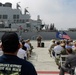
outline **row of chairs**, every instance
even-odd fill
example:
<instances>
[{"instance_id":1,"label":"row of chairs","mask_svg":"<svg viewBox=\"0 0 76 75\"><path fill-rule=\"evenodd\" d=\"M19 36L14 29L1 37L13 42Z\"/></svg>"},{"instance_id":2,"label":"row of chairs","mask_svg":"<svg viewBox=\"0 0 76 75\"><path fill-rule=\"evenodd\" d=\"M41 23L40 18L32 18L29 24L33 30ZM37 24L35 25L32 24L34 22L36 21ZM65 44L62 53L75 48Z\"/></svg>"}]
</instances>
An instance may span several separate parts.
<instances>
[{"instance_id":1,"label":"row of chairs","mask_svg":"<svg viewBox=\"0 0 76 75\"><path fill-rule=\"evenodd\" d=\"M68 55L60 55L60 61L59 62L61 66L65 63L66 58ZM71 74L69 75L76 75L76 68L74 68L71 70ZM53 58L54 57L56 56L54 52L53 53L53 49L50 54ZM63 60L64 58L65 60Z\"/></svg>"},{"instance_id":2,"label":"row of chairs","mask_svg":"<svg viewBox=\"0 0 76 75\"><path fill-rule=\"evenodd\" d=\"M60 61L61 67L65 62L66 61L62 59L65 58L65 60L68 55L61 55L60 57ZM74 68L72 68L71 73L71 75L76 75L76 67Z\"/></svg>"}]
</instances>

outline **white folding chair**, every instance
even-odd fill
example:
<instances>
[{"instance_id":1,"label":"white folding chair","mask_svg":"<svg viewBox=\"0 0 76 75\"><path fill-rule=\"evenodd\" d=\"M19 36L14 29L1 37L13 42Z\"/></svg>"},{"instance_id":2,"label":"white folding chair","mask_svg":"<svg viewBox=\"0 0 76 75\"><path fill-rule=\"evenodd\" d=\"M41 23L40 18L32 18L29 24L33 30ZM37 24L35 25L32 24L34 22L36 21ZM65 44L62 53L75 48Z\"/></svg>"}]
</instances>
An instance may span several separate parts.
<instances>
[{"instance_id":1,"label":"white folding chair","mask_svg":"<svg viewBox=\"0 0 76 75\"><path fill-rule=\"evenodd\" d=\"M65 60L63 62L62 58L64 57L66 60L66 57L69 55L61 55L60 58L60 62L62 67L63 63L65 63Z\"/></svg>"}]
</instances>

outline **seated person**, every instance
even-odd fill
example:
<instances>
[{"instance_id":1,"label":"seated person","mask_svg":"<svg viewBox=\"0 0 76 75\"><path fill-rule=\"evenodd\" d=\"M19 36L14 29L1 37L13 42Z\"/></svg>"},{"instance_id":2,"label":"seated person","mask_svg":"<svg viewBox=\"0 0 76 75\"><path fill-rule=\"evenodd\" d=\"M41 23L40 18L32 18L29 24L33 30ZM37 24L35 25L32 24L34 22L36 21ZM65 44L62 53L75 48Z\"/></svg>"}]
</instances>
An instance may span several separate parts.
<instances>
[{"instance_id":1,"label":"seated person","mask_svg":"<svg viewBox=\"0 0 76 75\"><path fill-rule=\"evenodd\" d=\"M30 41L30 39L28 39L28 43L30 47L30 51L29 49L30 55L31 55L33 47Z\"/></svg>"},{"instance_id":2,"label":"seated person","mask_svg":"<svg viewBox=\"0 0 76 75\"><path fill-rule=\"evenodd\" d=\"M53 52L53 48L56 46L55 41L53 38L52 43L53 44L50 43L48 50L50 54L51 58L52 57L52 53L50 52Z\"/></svg>"},{"instance_id":3,"label":"seated person","mask_svg":"<svg viewBox=\"0 0 76 75\"><path fill-rule=\"evenodd\" d=\"M76 54L76 41L75 41L72 47L73 50Z\"/></svg>"},{"instance_id":4,"label":"seated person","mask_svg":"<svg viewBox=\"0 0 76 75\"><path fill-rule=\"evenodd\" d=\"M57 66L60 66L59 62L60 58L60 54L63 49L60 44L60 41L57 41L56 44L55 48L54 46L55 57L55 61Z\"/></svg>"},{"instance_id":5,"label":"seated person","mask_svg":"<svg viewBox=\"0 0 76 75\"><path fill-rule=\"evenodd\" d=\"M62 43L60 44L63 49L64 50L61 50L60 56L58 61L59 63L58 62L59 66L58 64L58 69L60 69L61 65L62 64L64 63L60 61L60 57L62 60L63 61L65 61L65 57L61 57L61 55L67 55L65 45L65 43Z\"/></svg>"},{"instance_id":6,"label":"seated person","mask_svg":"<svg viewBox=\"0 0 76 75\"><path fill-rule=\"evenodd\" d=\"M66 60L64 64L63 63L63 67L62 65L60 69L60 74L58 75L64 75L65 71L66 72L70 73L72 68L74 68L76 65L76 54L73 53L72 48L71 49L70 47L66 49L66 51L68 55L66 58Z\"/></svg>"},{"instance_id":7,"label":"seated person","mask_svg":"<svg viewBox=\"0 0 76 75\"><path fill-rule=\"evenodd\" d=\"M17 34L14 32L7 32L4 34L3 35L1 38L2 43L1 47L2 47L3 54L0 58L0 75L37 75L36 71L33 65L31 64L33 63L31 63L26 60L22 59L17 56L18 51L20 47L19 39Z\"/></svg>"},{"instance_id":8,"label":"seated person","mask_svg":"<svg viewBox=\"0 0 76 75\"><path fill-rule=\"evenodd\" d=\"M27 60L30 56L31 58L30 50L31 48L29 44L29 40L26 40L24 46L25 48L26 46L27 51L26 49L27 53Z\"/></svg>"},{"instance_id":9,"label":"seated person","mask_svg":"<svg viewBox=\"0 0 76 75\"><path fill-rule=\"evenodd\" d=\"M23 46L21 42L20 43L20 47L18 51L17 55L19 58L26 59L27 57L27 52L21 48L23 47Z\"/></svg>"}]
</instances>

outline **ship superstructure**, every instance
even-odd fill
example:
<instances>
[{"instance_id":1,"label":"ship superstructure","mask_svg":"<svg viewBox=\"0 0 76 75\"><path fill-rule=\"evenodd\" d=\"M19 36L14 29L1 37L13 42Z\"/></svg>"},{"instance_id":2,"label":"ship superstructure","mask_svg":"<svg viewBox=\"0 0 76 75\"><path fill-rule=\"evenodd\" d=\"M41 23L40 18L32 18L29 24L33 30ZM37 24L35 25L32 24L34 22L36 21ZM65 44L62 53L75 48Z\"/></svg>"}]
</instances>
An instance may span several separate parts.
<instances>
[{"instance_id":1,"label":"ship superstructure","mask_svg":"<svg viewBox=\"0 0 76 75\"><path fill-rule=\"evenodd\" d=\"M22 12L19 8L20 7L18 3L17 6L14 10L12 7L12 4L8 2L4 4L0 3L0 28L7 28L18 29L16 30L20 29L24 31L31 31L36 30L34 31L39 30L41 30L42 26L42 19L41 21L39 14L37 20L32 20L30 14L26 12L28 12L25 8L25 11L23 15Z\"/></svg>"}]
</instances>

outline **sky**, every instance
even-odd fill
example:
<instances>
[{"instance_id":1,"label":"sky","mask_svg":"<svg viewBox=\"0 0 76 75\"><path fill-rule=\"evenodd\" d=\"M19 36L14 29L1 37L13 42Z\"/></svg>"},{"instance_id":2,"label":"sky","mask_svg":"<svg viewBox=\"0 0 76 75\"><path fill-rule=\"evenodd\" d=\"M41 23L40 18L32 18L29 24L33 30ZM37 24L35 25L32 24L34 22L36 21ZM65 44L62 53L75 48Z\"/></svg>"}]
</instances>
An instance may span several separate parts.
<instances>
[{"instance_id":1,"label":"sky","mask_svg":"<svg viewBox=\"0 0 76 75\"><path fill-rule=\"evenodd\" d=\"M31 16L31 20L32 19L36 20L38 15L40 15L40 19L42 19L42 23L44 24L44 23L48 25L48 24L51 25L49 24L54 23L55 27L60 30L65 30L69 28L76 28L76 0L0 0L1 3L11 2L12 3L12 7L15 8L16 8L16 4L19 2L20 2L19 5L21 6L22 12L24 12L24 8L28 8L27 9L29 12Z\"/></svg>"}]
</instances>

